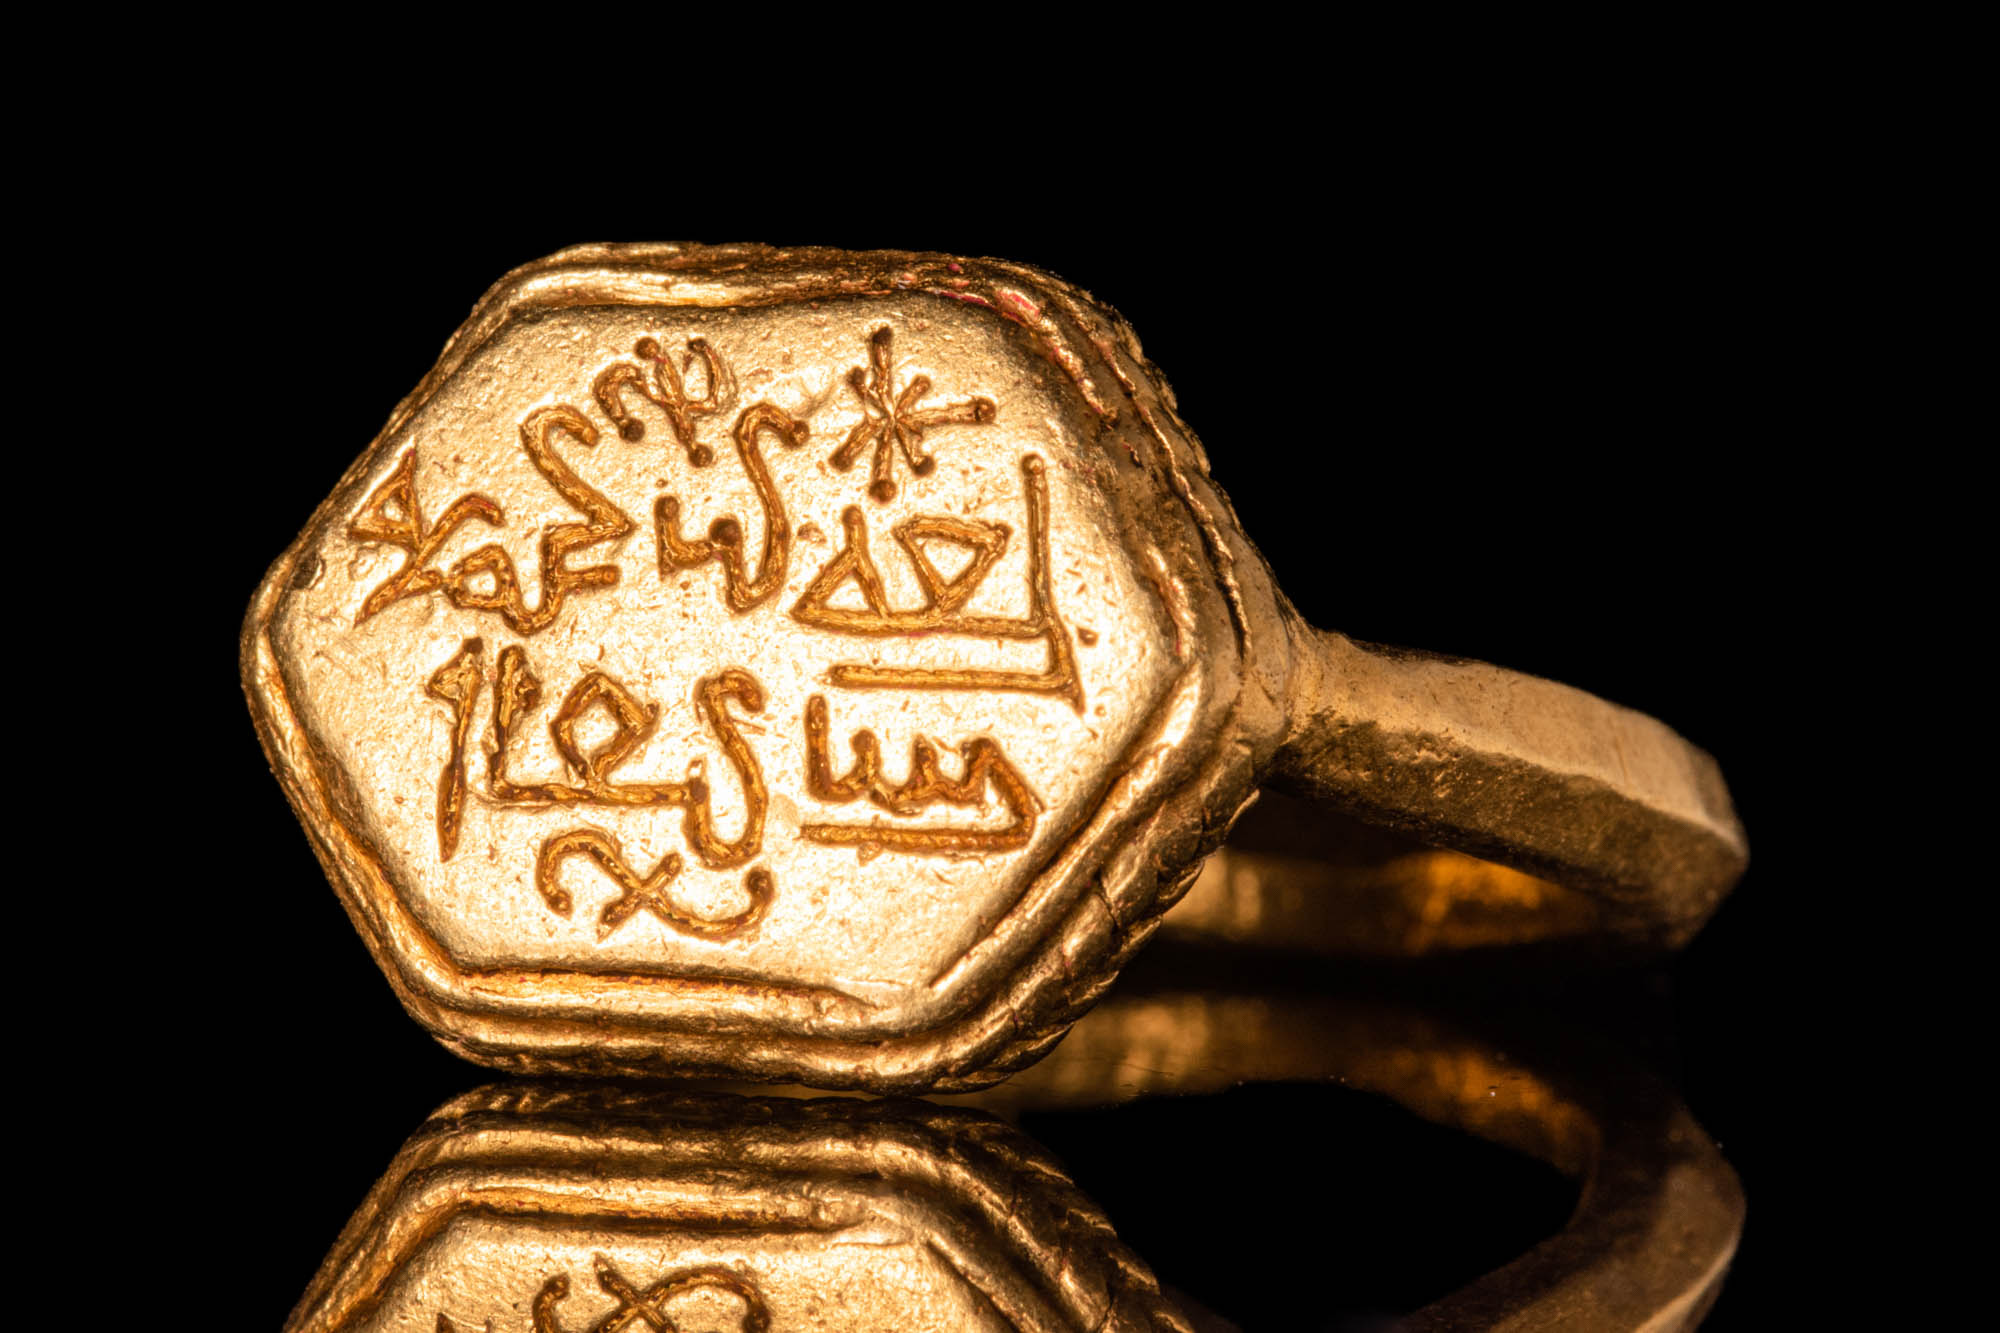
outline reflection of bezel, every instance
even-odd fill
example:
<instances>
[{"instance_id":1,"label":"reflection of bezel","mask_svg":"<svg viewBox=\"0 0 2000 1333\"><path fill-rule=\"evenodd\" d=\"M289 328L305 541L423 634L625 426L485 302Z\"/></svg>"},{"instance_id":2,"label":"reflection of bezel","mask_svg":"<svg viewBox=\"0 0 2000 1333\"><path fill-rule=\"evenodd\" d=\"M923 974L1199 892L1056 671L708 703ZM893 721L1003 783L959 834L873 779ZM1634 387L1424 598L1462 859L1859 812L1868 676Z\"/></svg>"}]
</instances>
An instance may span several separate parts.
<instances>
[{"instance_id":1,"label":"reflection of bezel","mask_svg":"<svg viewBox=\"0 0 2000 1333\"><path fill-rule=\"evenodd\" d=\"M1037 1144L983 1113L908 1101L799 1100L518 1084L489 1086L460 1096L433 1114L401 1150L337 1240L286 1323L288 1333L343 1329L376 1304L403 1265L461 1216L516 1218L599 1233L647 1237L645 1213L664 1192L679 1201L673 1235L717 1226L723 1235L774 1215L797 1237L871 1236L882 1227L944 1240L926 1250L1017 1328L1186 1330L1143 1262L1118 1240L1107 1219ZM756 1284L755 1270L742 1266L738 1279Z\"/></svg>"}]
</instances>

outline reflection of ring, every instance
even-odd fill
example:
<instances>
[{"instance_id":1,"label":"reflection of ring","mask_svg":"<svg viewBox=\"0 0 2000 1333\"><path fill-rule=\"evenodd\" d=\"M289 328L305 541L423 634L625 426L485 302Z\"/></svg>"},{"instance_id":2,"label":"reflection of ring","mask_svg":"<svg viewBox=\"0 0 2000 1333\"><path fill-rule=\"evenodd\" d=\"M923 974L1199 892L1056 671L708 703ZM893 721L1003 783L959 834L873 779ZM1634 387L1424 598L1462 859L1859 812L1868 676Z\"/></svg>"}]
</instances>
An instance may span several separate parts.
<instances>
[{"instance_id":1,"label":"reflection of ring","mask_svg":"<svg viewBox=\"0 0 2000 1333\"><path fill-rule=\"evenodd\" d=\"M1742 1224L1743 1200L1731 1169L1672 1094L1621 1059L1537 1060L1515 1032L1502 1050L1421 1009L1292 994L1121 990L1084 1019L1049 1059L997 1088L947 1099L960 1105L654 1092L527 1083L470 1092L439 1111L403 1149L327 1257L287 1328L333 1333L371 1316L383 1327L525 1330L570 1333L625 1312L685 1316L680 1326L785 1330L811 1308L828 1329L986 1328L1186 1331L1176 1303L1047 1152L988 1113L1094 1107L1154 1094L1218 1091L1250 1079L1330 1079L1389 1096L1421 1114L1533 1155L1582 1180L1581 1203L1563 1233L1410 1319L1410 1328L1691 1328L1718 1291ZM1338 1297L1321 1272L1260 1277L1297 1283L1300 1307ZM1303 1225L1338 1192L1304 1180Z\"/></svg>"},{"instance_id":2,"label":"reflection of ring","mask_svg":"<svg viewBox=\"0 0 2000 1333\"><path fill-rule=\"evenodd\" d=\"M1741 872L1745 845L1715 764L1659 723L1564 686L1474 663L1372 647L1304 626L1243 534L1165 386L1117 317L1058 280L1018 266L924 255L657 246L578 248L515 272L494 289L263 582L243 633L243 673L261 738L348 909L409 1010L461 1054L515 1069L711 1071L878 1090L977 1085L1046 1051L1145 939L1263 781L1562 888L1547 930L1668 948L1686 940ZM1297 467L1300 441L1284 440L1234 466Z\"/></svg>"},{"instance_id":3,"label":"reflection of ring","mask_svg":"<svg viewBox=\"0 0 2000 1333\"><path fill-rule=\"evenodd\" d=\"M1267 994L1122 987L1083 1019L1050 1057L995 1088L940 1099L999 1112L1095 1107L1153 1095L1219 1092L1243 1083L1327 1079L1386 1096L1424 1117L1518 1150L1581 1182L1580 1203L1562 1232L1507 1265L1396 1325L1413 1333L1478 1328L1641 1328L1665 1333L1697 1326L1719 1292L1742 1229L1745 1200L1734 1172L1673 1091L1616 1051L1566 1032L1506 1032L1504 1044L1484 1037L1452 1016L1402 1004L1285 990Z\"/></svg>"}]
</instances>

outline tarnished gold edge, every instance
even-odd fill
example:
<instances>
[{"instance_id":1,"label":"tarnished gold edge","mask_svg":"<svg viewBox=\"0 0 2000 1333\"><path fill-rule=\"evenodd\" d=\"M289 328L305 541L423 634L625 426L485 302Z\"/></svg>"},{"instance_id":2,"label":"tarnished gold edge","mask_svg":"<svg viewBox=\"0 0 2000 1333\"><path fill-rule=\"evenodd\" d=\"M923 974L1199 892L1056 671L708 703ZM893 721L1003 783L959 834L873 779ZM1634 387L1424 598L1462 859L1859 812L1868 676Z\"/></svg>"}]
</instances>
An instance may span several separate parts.
<instances>
[{"instance_id":1,"label":"tarnished gold edge","mask_svg":"<svg viewBox=\"0 0 2000 1333\"><path fill-rule=\"evenodd\" d=\"M629 1042L603 1029L600 1010L586 1024L564 1024L546 1017L511 1015L504 1023L480 1021L480 1015L417 997L418 989L387 952L372 902L348 903L348 910L406 1008L449 1046L475 1061L520 1071L655 1070L668 1066L779 1079L800 1077L820 1080L830 1087L918 1088L929 1084L924 1071L937 1068L937 1053L910 1049L912 1038L895 1043L904 1057L893 1074L880 1068L890 1053L881 1043L838 1052L827 1050L825 1059L807 1060L798 1045L828 1046L824 1036L781 1034L792 1050L770 1050L767 1028L750 1043L732 1034L669 1034L657 1029ZM367 462L388 435L478 346L522 312L516 305L529 298L524 286L587 257L592 261L588 272L570 272L568 278L639 280L642 284L659 274L603 273L602 264L633 262L643 251L678 256L680 247L578 247L511 272L492 288L467 323L451 338L438 364L415 392L403 399L383 430L344 475L340 484L311 518L300 537L273 566L254 601L245 627L245 688L273 769L282 768L281 753L310 754L312 744L280 746L276 718L283 697L281 674L267 642L269 613L299 555L350 490L366 475ZM1102 896L1084 896L1042 954L1043 960L1064 953L1061 981L1067 984L1051 994L1049 981L1057 980L1039 966L1015 975L1015 986L967 1020L914 1035L914 1045L942 1051L946 1034L971 1032L970 1038L952 1043L963 1058L953 1061L952 1087L977 1086L999 1075L984 1076L964 1058L971 1052L1006 1046L1011 1054L1047 1047L1110 980L1110 976L1086 975L1081 991L1075 989L1075 963L1100 960L1112 952L1121 963L1150 932L1151 918L1164 911L1171 899L1152 908L1135 901L1127 913L1108 912L1105 920L1091 920L1091 909ZM734 247L743 259L787 263L806 271L814 261L839 260L858 270L875 260L907 260L914 264L993 270L1058 298L1064 313L1091 334L1092 347L1108 359L1116 357L1111 344L1120 329L1110 326L1090 332L1100 322L1098 310L1078 302L1077 293L1058 279L1016 266L908 252L781 251L765 247ZM803 282L778 288L731 292L725 299L732 306L757 306L811 298L813 294L863 297L938 294L915 283L835 282L830 287ZM1216 805L1235 810L1254 782L1254 772L1218 756L1178 790L1200 789L1197 827L1205 835ZM326 825L341 830L347 851L359 850L322 792L321 828L309 828L316 852L345 899L367 895L351 885L344 858L323 841ZM1073 350L1052 347L1050 356L1082 389L1098 411L1106 411L1092 383L1079 377L1079 362ZM1239 699L1223 705L1226 717L1195 728L1197 732L1227 732L1239 713ZM562 301L547 304L589 305L606 303L603 293L580 294L565 288ZM714 996L742 993L708 980L674 984ZM1186 855L1195 856L1221 842L1219 834L1190 839ZM467 1003L491 1002L448 984L435 989ZM283 782L301 816L312 822L296 782ZM1172 442L1153 422L1146 422L1158 449L1173 452ZM1113 363L1120 389L1136 400L1138 386ZM287 706L282 708L287 738L304 738ZM1047 344L1058 335L1047 320L1029 327ZM824 1019L830 997L800 995ZM951 1008L971 1010L980 1003L977 991L970 991ZM653 304L669 303L656 289L635 298ZM1167 888L1184 891L1191 874L1167 880ZM562 1055L543 1053L564 1045L564 1036L572 1036L575 1047ZM1197 458L1201 481L1226 505L1206 477L1205 459ZM1237 781L1223 784L1204 781L1204 775L1231 774ZM1155 816L1176 790L1170 785L1154 806ZM1198 712L1215 710L1215 691L1205 691L1206 703ZM266 660L253 669L253 638ZM1111 939L1088 939L1121 933L1123 945L1113 950ZM853 1068L853 1061L876 1067L874 1075ZM1116 845L1104 846L1098 859L1116 853ZM1219 785L1244 787L1242 793L1216 790ZM1022 1021L1030 1012L1040 1011L1032 1026ZM274 694L263 684L268 679L280 686ZM1156 857L1155 865L1179 859L1173 856ZM987 307L1007 316L999 305Z\"/></svg>"},{"instance_id":2,"label":"tarnished gold edge","mask_svg":"<svg viewBox=\"0 0 2000 1333\"><path fill-rule=\"evenodd\" d=\"M874 1171L875 1187L839 1186L823 1174L842 1169L842 1140L825 1138L827 1128L882 1129L873 1114L882 1103L835 1101L856 1111L849 1122L787 1124L794 1141L771 1150L818 1149L818 1161L756 1167L720 1151L733 1136L729 1129L697 1130L665 1141L636 1134L608 1147L593 1141L585 1151L576 1132L501 1122L467 1128L460 1122L427 1123L399 1153L336 1240L285 1324L286 1333L335 1333L373 1310L394 1272L456 1219L468 1211L575 1222L693 1229L744 1224L832 1232L861 1224L870 1214L894 1219L919 1236L961 1232L968 1202L980 1226L950 1246L929 1246L972 1288L1021 1329L1067 1333L1149 1329L1167 1333L1191 1333L1144 1263L1121 1242L1100 1210L1031 1142L984 1117L953 1108L923 1107L921 1126L895 1126L910 1169L896 1176ZM764 1175L768 1191L810 1181L810 1201L790 1207L774 1192L770 1210L714 1208L670 1217L616 1206L619 1190L712 1176L717 1168L738 1176ZM533 1155L573 1154L574 1192L549 1187L558 1169L524 1167ZM950 1135L954 1128L971 1128L974 1136L950 1138L949 1152L910 1138L915 1133ZM1029 1175L1039 1207L1027 1218L1016 1179ZM431 1118L436 1122L481 1093L458 1097ZM1033 1286L1010 1280L1025 1259ZM1103 1261L1093 1278L1076 1267L1088 1258Z\"/></svg>"}]
</instances>

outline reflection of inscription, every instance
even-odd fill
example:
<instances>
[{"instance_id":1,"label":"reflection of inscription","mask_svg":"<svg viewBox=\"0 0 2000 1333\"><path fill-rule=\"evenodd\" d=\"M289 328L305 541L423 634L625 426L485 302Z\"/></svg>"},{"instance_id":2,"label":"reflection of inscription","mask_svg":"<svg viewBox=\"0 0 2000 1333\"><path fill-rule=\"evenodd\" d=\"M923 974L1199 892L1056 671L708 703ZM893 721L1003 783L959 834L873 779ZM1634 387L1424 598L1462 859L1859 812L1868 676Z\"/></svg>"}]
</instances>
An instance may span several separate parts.
<instances>
[{"instance_id":1,"label":"reflection of inscription","mask_svg":"<svg viewBox=\"0 0 2000 1333\"><path fill-rule=\"evenodd\" d=\"M586 673L566 695L549 722L550 733L570 779L565 782L519 782L510 775L510 749L524 719L540 702L542 685L519 645L510 645L500 653L488 753L487 796L494 805L535 807L589 805L621 807L676 806L683 808L686 841L706 867L720 869L744 865L761 851L767 796L760 765L725 705L734 702L753 714L762 711L765 701L761 685L743 669L732 667L698 681L693 695L700 717L732 765L744 795L746 813L743 831L734 841L719 837L711 814L708 783L696 770L679 782L615 782L612 775L650 739L660 717L657 705L641 704L621 683L599 670ZM454 658L431 679L430 694L452 706L454 738L465 732L484 679L482 641L468 638ZM440 782L440 794L456 794L457 800L439 803L440 853L447 860L455 847L466 782L464 745L455 743ZM588 713L599 708L610 717L612 734L587 750L581 745L576 729Z\"/></svg>"},{"instance_id":2,"label":"reflection of inscription","mask_svg":"<svg viewBox=\"0 0 2000 1333\"><path fill-rule=\"evenodd\" d=\"M560 916L569 917L573 899L557 877L564 860L581 856L594 862L622 891L599 911L598 938L605 939L639 910L646 910L674 929L708 938L728 938L751 926L761 917L773 897L774 881L769 871L758 866L744 878L751 905L734 916L708 919L674 906L664 892L682 869L681 857L671 852L663 856L651 872L642 879L625 861L619 840L597 829L582 828L556 835L545 842L537 859L536 884L548 906Z\"/></svg>"},{"instance_id":3,"label":"reflection of inscription","mask_svg":"<svg viewBox=\"0 0 2000 1333\"><path fill-rule=\"evenodd\" d=\"M961 854L1019 849L1030 841L1042 804L995 742L985 737L974 737L958 749L963 773L956 781L943 776L936 747L924 737L913 741L908 779L899 784L886 781L882 775L880 745L872 730L855 731L849 742L855 761L845 776L834 776L830 751L830 723L825 698L814 694L807 705L807 790L816 801L845 804L862 798L893 815L911 816L938 802L975 809L984 805L990 788L1011 815L1010 823L996 829L898 826L877 820L866 824L805 824L800 835L818 843L922 854Z\"/></svg>"},{"instance_id":4,"label":"reflection of inscription","mask_svg":"<svg viewBox=\"0 0 2000 1333\"><path fill-rule=\"evenodd\" d=\"M1048 498L1044 462L1030 454L1022 462L1029 521L1029 615L1019 618L969 614L962 609L1003 552L1011 531L1004 525L941 517L916 518L897 525L892 534L907 553L925 596L924 605L904 611L892 608L870 551L865 515L853 507L843 513L846 543L801 595L790 614L802 624L847 634L879 637L939 633L1011 639L1042 639L1048 644L1048 665L1041 672L982 668L883 666L845 662L829 668L827 682L840 687L1001 690L1047 693L1063 696L1081 713L1084 698L1066 628L1055 610L1048 556ZM925 539L944 539L973 549L973 560L955 576L946 580L920 548ZM830 606L833 596L850 580L858 587L865 610Z\"/></svg>"},{"instance_id":5,"label":"reflection of inscription","mask_svg":"<svg viewBox=\"0 0 2000 1333\"><path fill-rule=\"evenodd\" d=\"M615 564L572 569L565 561L574 551L627 535L634 527L631 519L585 482L555 453L551 436L562 429L587 447L596 444L599 431L573 407L560 405L535 411L520 424L522 446L537 469L589 522L552 524L543 530L539 551L541 596L537 606L527 606L512 557L499 544L487 544L468 554L448 571L439 571L430 563L453 529L475 517L496 526L503 521L499 506L481 495L467 495L452 503L434 527L424 530L414 484L414 450L368 499L347 529L358 540L388 542L409 552L401 567L367 596L356 618L357 625L398 600L439 590L458 609L498 612L518 634L534 634L552 624L571 592L616 585L620 574Z\"/></svg>"},{"instance_id":6,"label":"reflection of inscription","mask_svg":"<svg viewBox=\"0 0 2000 1333\"><path fill-rule=\"evenodd\" d=\"M989 424L996 418L996 404L981 396L927 409L916 405L930 393L931 381L919 373L898 394L893 387L891 328L884 326L872 333L868 343L869 367L849 369L848 384L862 405L863 417L830 459L835 467L845 472L872 445L870 496L882 503L896 496L893 450L900 450L913 476L929 476L936 461L920 447L925 432L934 427L958 424Z\"/></svg>"},{"instance_id":7,"label":"reflection of inscription","mask_svg":"<svg viewBox=\"0 0 2000 1333\"><path fill-rule=\"evenodd\" d=\"M727 1267L711 1265L669 1273L642 1291L621 1273L605 1255L594 1256L594 1270L599 1288L618 1302L616 1308L578 1333L684 1333L666 1307L671 1301L702 1292L718 1293L741 1304L734 1333L770 1333L771 1315L763 1295L754 1283ZM570 1279L565 1272L549 1278L533 1301L532 1333L570 1333L555 1308L570 1295ZM461 1333L461 1327L440 1313L436 1333Z\"/></svg>"},{"instance_id":8,"label":"reflection of inscription","mask_svg":"<svg viewBox=\"0 0 2000 1333\"><path fill-rule=\"evenodd\" d=\"M759 432L771 431L789 448L805 444L808 427L775 407L760 403L742 412L732 433L739 457L757 493L764 515L764 545L754 578L746 573L745 534L739 520L732 515L719 518L711 525L709 538L688 542L679 533L680 500L675 495L660 496L655 507L659 567L663 576L675 569L692 568L712 559L723 566L727 604L738 613L750 610L775 593L784 580L789 560L791 532L781 497L771 477L756 442Z\"/></svg>"},{"instance_id":9,"label":"reflection of inscription","mask_svg":"<svg viewBox=\"0 0 2000 1333\"><path fill-rule=\"evenodd\" d=\"M702 337L690 338L687 353L678 366L653 337L643 337L635 344L635 355L652 363L653 372L649 380L642 368L626 361L615 363L596 376L592 394L625 440L635 442L644 438L644 424L626 408L622 395L626 389L636 389L666 414L675 437L695 466L706 466L714 457L708 447L695 442L696 420L728 409L735 397L735 382L727 366ZM698 357L704 367L706 390L700 399L689 396L685 379Z\"/></svg>"}]
</instances>

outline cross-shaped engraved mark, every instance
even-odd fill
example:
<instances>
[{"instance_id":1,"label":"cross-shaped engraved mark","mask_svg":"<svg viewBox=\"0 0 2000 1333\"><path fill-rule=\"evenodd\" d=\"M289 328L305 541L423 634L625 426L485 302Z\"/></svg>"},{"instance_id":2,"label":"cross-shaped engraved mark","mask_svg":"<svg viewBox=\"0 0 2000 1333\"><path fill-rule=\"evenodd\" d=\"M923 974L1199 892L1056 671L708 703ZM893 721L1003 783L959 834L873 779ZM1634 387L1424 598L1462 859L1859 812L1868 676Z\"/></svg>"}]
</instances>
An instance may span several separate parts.
<instances>
[{"instance_id":1,"label":"cross-shaped engraved mark","mask_svg":"<svg viewBox=\"0 0 2000 1333\"><path fill-rule=\"evenodd\" d=\"M537 859L536 887L551 910L566 917L573 908L573 899L557 878L563 862L578 855L593 861L620 889L620 895L599 910L598 937L604 940L640 910L648 911L675 930L710 939L728 938L754 924L769 906L774 887L772 875L761 867L750 870L744 881L751 903L741 914L719 918L699 917L676 906L666 897L666 889L680 874L684 861L670 851L643 878L626 863L619 840L597 829L582 828L555 835L545 843Z\"/></svg>"},{"instance_id":2,"label":"cross-shaped engraved mark","mask_svg":"<svg viewBox=\"0 0 2000 1333\"><path fill-rule=\"evenodd\" d=\"M769 1310L756 1286L729 1268L709 1266L668 1274L643 1292L622 1275L602 1254L595 1256L594 1268L599 1287L620 1302L617 1308L590 1326L586 1333L637 1333L641 1328L656 1333L681 1333L680 1327L663 1308L667 1300L702 1288L724 1292L737 1297L745 1307L738 1326L742 1333L769 1333L771 1322ZM569 1278L560 1273L546 1283L534 1303L533 1326L535 1333L566 1333L554 1307L569 1294Z\"/></svg>"},{"instance_id":3,"label":"cross-shaped engraved mark","mask_svg":"<svg viewBox=\"0 0 2000 1333\"><path fill-rule=\"evenodd\" d=\"M839 470L847 471L866 449L873 447L869 493L877 502L886 502L896 495L892 446L901 451L913 476L928 476L936 461L920 447L926 429L953 424L989 424L996 418L996 404L981 396L926 409L916 405L931 392L931 380L919 373L898 393L894 391L891 361L892 330L886 325L869 336L869 368L851 367L847 383L861 402L864 415L830 460Z\"/></svg>"}]
</instances>

